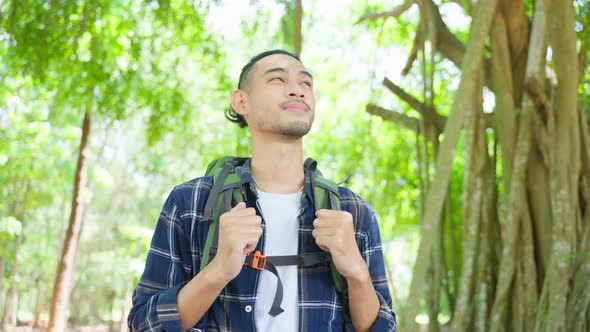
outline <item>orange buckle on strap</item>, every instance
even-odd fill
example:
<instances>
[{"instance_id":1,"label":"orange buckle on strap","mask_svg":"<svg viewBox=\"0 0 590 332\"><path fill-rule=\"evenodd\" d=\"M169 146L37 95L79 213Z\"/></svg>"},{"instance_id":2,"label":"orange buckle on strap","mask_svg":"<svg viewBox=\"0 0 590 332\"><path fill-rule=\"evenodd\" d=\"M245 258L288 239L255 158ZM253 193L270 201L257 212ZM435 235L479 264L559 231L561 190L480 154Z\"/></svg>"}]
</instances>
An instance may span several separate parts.
<instances>
[{"instance_id":1,"label":"orange buckle on strap","mask_svg":"<svg viewBox=\"0 0 590 332\"><path fill-rule=\"evenodd\" d=\"M253 255L249 254L247 255L245 260L244 265L259 270L263 270L265 266L266 262L266 256L262 255L260 251L256 251Z\"/></svg>"}]
</instances>

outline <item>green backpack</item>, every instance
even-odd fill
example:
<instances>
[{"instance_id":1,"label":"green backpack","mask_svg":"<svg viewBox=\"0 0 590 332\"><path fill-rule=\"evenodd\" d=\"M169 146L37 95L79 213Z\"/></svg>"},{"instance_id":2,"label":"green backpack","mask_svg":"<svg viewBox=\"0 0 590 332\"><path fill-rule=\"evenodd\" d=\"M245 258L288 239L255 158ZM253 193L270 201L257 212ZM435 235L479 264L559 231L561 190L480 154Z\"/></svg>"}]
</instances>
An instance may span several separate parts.
<instances>
[{"instance_id":1,"label":"green backpack","mask_svg":"<svg viewBox=\"0 0 590 332\"><path fill-rule=\"evenodd\" d=\"M216 254L219 228L219 217L244 199L240 185L240 177L243 164L248 158L226 156L213 161L207 166L206 176L213 176L213 185L206 203L203 217L205 222L209 223L209 228L200 267L201 271ZM337 291L343 294L347 288L343 277L338 271L332 261L329 254L325 252L318 252L287 256L265 256L257 251L246 257L245 266L259 270L267 270L276 275L278 279L274 300L269 313L273 317L284 311L280 307L283 295L283 286L275 266L294 265L302 265L308 267L330 263L331 276ZM311 182L314 198L314 210L324 209L340 210L340 202L337 184L323 177L319 171L315 160L308 158L303 166L311 173Z\"/></svg>"}]
</instances>

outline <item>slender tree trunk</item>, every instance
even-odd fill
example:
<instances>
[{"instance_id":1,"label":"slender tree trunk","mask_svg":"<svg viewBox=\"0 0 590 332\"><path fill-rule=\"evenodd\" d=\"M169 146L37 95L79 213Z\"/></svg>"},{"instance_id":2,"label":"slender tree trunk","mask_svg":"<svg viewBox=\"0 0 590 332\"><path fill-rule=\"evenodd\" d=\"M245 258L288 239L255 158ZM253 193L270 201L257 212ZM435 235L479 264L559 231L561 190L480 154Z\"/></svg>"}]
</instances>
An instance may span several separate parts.
<instances>
[{"instance_id":1,"label":"slender tree trunk","mask_svg":"<svg viewBox=\"0 0 590 332\"><path fill-rule=\"evenodd\" d=\"M300 56L302 49L302 17L303 13L302 4L302 0L295 0L294 23L294 45L295 55Z\"/></svg>"},{"instance_id":2,"label":"slender tree trunk","mask_svg":"<svg viewBox=\"0 0 590 332\"><path fill-rule=\"evenodd\" d=\"M476 288L476 293L474 297L475 306L476 308L474 330L480 332L487 332L489 329L489 316L493 302L494 290L496 286L496 277L498 270L500 236L498 212L497 207L496 168L496 148L494 148L494 157L486 166L484 178L484 186L486 188L486 200L484 204L484 212L482 215L482 222L480 235L480 246L478 260L478 272Z\"/></svg>"},{"instance_id":3,"label":"slender tree trunk","mask_svg":"<svg viewBox=\"0 0 590 332\"><path fill-rule=\"evenodd\" d=\"M7 256L8 255L4 255L0 257L0 299L4 299L4 277L6 272ZM5 302L6 301L0 301L0 312L4 312Z\"/></svg>"},{"instance_id":4,"label":"slender tree trunk","mask_svg":"<svg viewBox=\"0 0 590 332\"><path fill-rule=\"evenodd\" d=\"M587 199L583 219L583 224L581 232L581 240L578 244L578 251L579 253L574 274L573 290L569 299L567 311L568 317L566 321L568 325L567 331L585 331L590 330L590 287L588 287L588 280L590 280L590 206L588 200L590 196L590 186L586 185L585 189ZM586 121L579 121L581 134L582 156L583 167L585 175L585 182L590 176L590 132Z\"/></svg>"},{"instance_id":5,"label":"slender tree trunk","mask_svg":"<svg viewBox=\"0 0 590 332\"><path fill-rule=\"evenodd\" d=\"M17 284L19 276L18 274L19 264L18 255L20 247L22 240L23 232L21 232L15 240L14 261L13 259L11 278L11 284L6 298L6 302L2 319L0 325L3 331L8 331L8 328L16 326L17 320L18 298Z\"/></svg>"},{"instance_id":6,"label":"slender tree trunk","mask_svg":"<svg viewBox=\"0 0 590 332\"><path fill-rule=\"evenodd\" d=\"M61 257L59 262L55 279L48 326L47 332L55 332L64 331L66 327L66 316L70 295L75 264L76 253L79 239L79 233L81 228L82 192L86 178L86 162L91 123L91 116L88 109L84 115L79 153L77 164L71 210L68 228L65 239Z\"/></svg>"},{"instance_id":7,"label":"slender tree trunk","mask_svg":"<svg viewBox=\"0 0 590 332\"><path fill-rule=\"evenodd\" d=\"M503 186L505 190L509 190L514 154L514 145L516 141L516 119L512 84L513 80L512 75L510 53L508 41L506 24L503 11L497 9L494 19L494 23L491 30L491 46L492 56L491 60L492 68L492 78L496 101L496 107L494 111L496 122L496 132L500 145L502 160L502 176Z\"/></svg>"},{"instance_id":8,"label":"slender tree trunk","mask_svg":"<svg viewBox=\"0 0 590 332\"><path fill-rule=\"evenodd\" d=\"M578 123L581 119L578 109L578 74L579 68L577 63L575 23L572 1L554 1L551 10L553 14L550 28L557 83L553 113L555 126L555 131L551 148L551 203L554 223L552 228L553 242L547 277L543 285L542 301L547 301L547 305L538 313L536 331L551 331L560 332L566 330L566 308L572 274L572 258L576 244L576 226L580 217L578 202L578 181L581 169L580 160L580 136Z\"/></svg>"},{"instance_id":9,"label":"slender tree trunk","mask_svg":"<svg viewBox=\"0 0 590 332\"><path fill-rule=\"evenodd\" d=\"M465 138L466 142L465 157L465 167L463 187L463 197L471 198L463 200L463 246L464 250L460 287L458 291L457 304L453 315L454 319L451 326L451 332L472 331L474 309L472 305L474 292L476 288L477 262L479 242L481 230L481 222L483 218L487 189L485 188L486 170L488 162L487 145L483 123L482 96L482 73L478 72L474 78L476 86L474 90L471 109L465 114Z\"/></svg>"},{"instance_id":10,"label":"slender tree trunk","mask_svg":"<svg viewBox=\"0 0 590 332\"><path fill-rule=\"evenodd\" d=\"M32 325L33 328L39 328L40 324L40 318L42 311L43 292L41 286L39 282L39 278L37 278L35 282L35 287L37 291L36 301L35 302L34 315Z\"/></svg>"},{"instance_id":11,"label":"slender tree trunk","mask_svg":"<svg viewBox=\"0 0 590 332\"><path fill-rule=\"evenodd\" d=\"M17 322L18 304L18 299L17 284L19 276L18 272L19 268L19 261L18 257L23 237L23 229L15 239L14 256L12 263L11 285L6 297L6 301L1 322L0 323L0 327L3 331L7 331L8 326L15 326ZM22 192L22 197L16 199L14 203L13 212L22 225L24 225L26 211L27 199L29 192L29 179L25 178L22 183L22 187L19 193Z\"/></svg>"}]
</instances>

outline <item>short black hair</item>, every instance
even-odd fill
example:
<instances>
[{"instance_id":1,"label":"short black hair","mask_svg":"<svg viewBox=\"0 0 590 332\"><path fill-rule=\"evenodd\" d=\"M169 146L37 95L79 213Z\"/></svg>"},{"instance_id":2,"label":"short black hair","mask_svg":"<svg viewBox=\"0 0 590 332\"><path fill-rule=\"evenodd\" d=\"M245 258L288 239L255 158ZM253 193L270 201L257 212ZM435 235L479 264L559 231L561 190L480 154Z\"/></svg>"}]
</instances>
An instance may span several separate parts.
<instances>
[{"instance_id":1,"label":"short black hair","mask_svg":"<svg viewBox=\"0 0 590 332\"><path fill-rule=\"evenodd\" d=\"M294 54L290 52L284 50L278 49L273 50L265 51L251 58L249 62L243 67L240 75L237 88L242 90L247 88L251 77L251 73L254 66L258 61L268 56L276 54L282 54L290 56L301 62L300 58ZM225 117L232 122L236 123L242 128L247 127L247 123L244 117L236 112L230 104L230 107L225 110Z\"/></svg>"}]
</instances>

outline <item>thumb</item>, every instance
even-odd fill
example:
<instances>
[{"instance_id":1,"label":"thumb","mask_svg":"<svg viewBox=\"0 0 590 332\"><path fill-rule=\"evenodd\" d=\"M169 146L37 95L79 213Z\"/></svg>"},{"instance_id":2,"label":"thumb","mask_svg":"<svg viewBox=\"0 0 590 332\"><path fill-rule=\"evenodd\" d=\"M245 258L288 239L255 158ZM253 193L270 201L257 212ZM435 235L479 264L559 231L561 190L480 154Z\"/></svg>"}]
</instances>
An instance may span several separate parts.
<instances>
[{"instance_id":1,"label":"thumb","mask_svg":"<svg viewBox=\"0 0 590 332\"><path fill-rule=\"evenodd\" d=\"M247 208L246 207L246 203L244 202L239 202L236 206L231 209L231 211L239 210Z\"/></svg>"}]
</instances>

